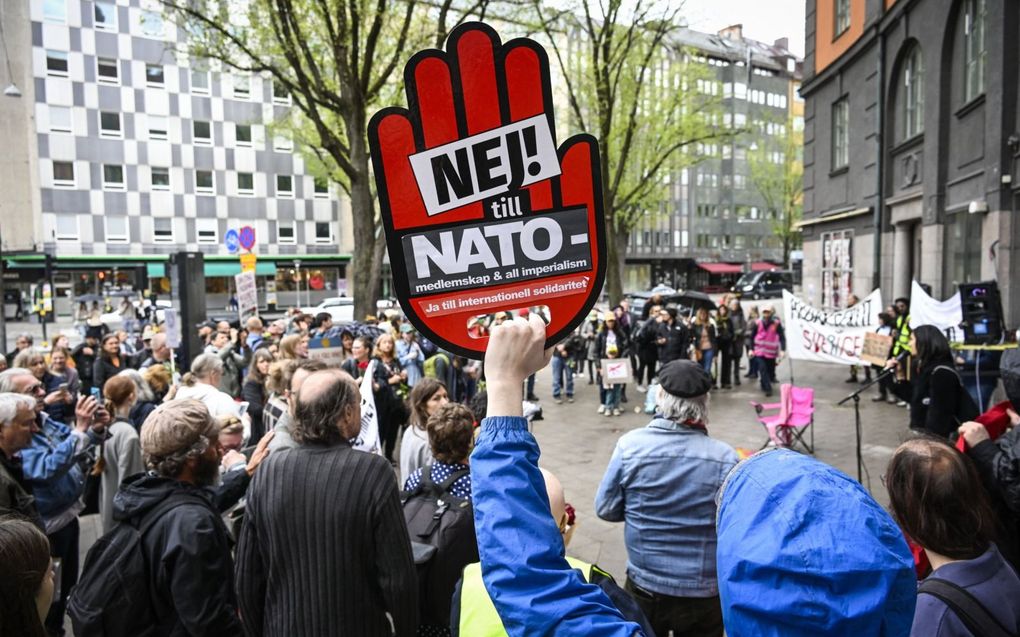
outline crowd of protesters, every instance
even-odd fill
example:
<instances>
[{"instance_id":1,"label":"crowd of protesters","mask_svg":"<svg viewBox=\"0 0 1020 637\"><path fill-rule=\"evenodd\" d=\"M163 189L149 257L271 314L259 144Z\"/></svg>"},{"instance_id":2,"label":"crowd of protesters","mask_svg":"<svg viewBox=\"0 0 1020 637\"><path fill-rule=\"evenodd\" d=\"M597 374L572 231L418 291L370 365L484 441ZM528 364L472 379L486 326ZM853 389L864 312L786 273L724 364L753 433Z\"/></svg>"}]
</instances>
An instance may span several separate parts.
<instances>
[{"instance_id":1,"label":"crowd of protesters","mask_svg":"<svg viewBox=\"0 0 1020 637\"><path fill-rule=\"evenodd\" d=\"M151 323L137 336L88 328L79 347L57 342L45 353L22 335L0 380L0 635L63 635L67 614L79 634L135 635L150 629L165 635L649 635L949 635L1018 634L1020 582L1020 414L1005 407L1003 433L979 424L963 368L938 329L909 329L909 304L901 299L883 318L883 331L894 339L877 398L906 403L916 435L895 451L884 478L892 504L886 513L859 484L813 458L780 448L740 459L732 446L709 436L710 396L754 377L769 396L787 338L771 304L745 312L736 298L714 307L673 307L653 295L637 313L627 303L590 315L574 334L547 350L541 310L485 316L468 327L491 339L483 362L443 352L394 312L351 325L334 325L328 314L197 326L204 348L192 361L175 360L164 332ZM576 382L597 386L600 414L620 415L629 381L654 409L648 426L623 434L604 472L594 504L600 519L623 523L628 566L623 586L598 566L566 556L575 519L558 478L539 466L539 449L526 414L533 414L535 373L551 364L553 401L574 402ZM362 384L370 388L380 441L378 454L353 449L363 425ZM79 516L98 512L104 535L79 565ZM341 358L315 358L314 338L340 344ZM855 382L883 374L878 367L852 371ZM1006 393L1020 405L1020 381ZM622 379L610 368L628 362Z\"/></svg>"}]
</instances>

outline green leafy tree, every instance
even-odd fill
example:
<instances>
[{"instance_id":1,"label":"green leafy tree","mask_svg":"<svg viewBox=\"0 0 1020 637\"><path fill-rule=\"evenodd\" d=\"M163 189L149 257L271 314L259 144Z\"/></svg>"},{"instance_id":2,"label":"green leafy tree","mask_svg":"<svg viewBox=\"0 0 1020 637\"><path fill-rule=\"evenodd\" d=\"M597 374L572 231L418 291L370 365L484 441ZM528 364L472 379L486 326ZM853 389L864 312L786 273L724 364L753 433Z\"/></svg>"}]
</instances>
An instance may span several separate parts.
<instances>
[{"instance_id":1,"label":"green leafy tree","mask_svg":"<svg viewBox=\"0 0 1020 637\"><path fill-rule=\"evenodd\" d=\"M660 214L668 192L670 176L704 158L697 153L698 144L729 138L740 132L722 127L721 87L705 63L677 43L676 35L681 27L680 7L647 0L628 2L621 0L580 0L578 4L555 12L539 0L532 0L538 28L544 34L560 67L570 111L569 128L598 136L607 230L608 264L606 286L612 304L622 299L626 251L630 233L646 215Z\"/></svg>"},{"instance_id":2,"label":"green leafy tree","mask_svg":"<svg viewBox=\"0 0 1020 637\"><path fill-rule=\"evenodd\" d=\"M803 206L803 132L794 127L794 120L791 116L783 124L778 135L756 135L748 153L749 177L753 186L761 196L772 219L772 232L779 239L783 252L783 265L788 266L791 251L799 247L802 238L798 224L802 218Z\"/></svg>"},{"instance_id":3,"label":"green leafy tree","mask_svg":"<svg viewBox=\"0 0 1020 637\"><path fill-rule=\"evenodd\" d=\"M160 0L169 15L185 35L182 52L192 58L217 61L223 68L237 72L263 75L291 96L296 117L276 123L276 130L292 135L296 148L312 161L311 173L337 182L351 200L354 250L350 266L356 317L375 312L375 301L381 293L381 269L385 248L375 200L367 137L368 120L377 108L397 102L402 88L402 68L412 52L428 46L441 46L449 32L469 16L484 18L490 0L473 0L455 5L452 0L426 3L411 0L186 0Z\"/></svg>"}]
</instances>

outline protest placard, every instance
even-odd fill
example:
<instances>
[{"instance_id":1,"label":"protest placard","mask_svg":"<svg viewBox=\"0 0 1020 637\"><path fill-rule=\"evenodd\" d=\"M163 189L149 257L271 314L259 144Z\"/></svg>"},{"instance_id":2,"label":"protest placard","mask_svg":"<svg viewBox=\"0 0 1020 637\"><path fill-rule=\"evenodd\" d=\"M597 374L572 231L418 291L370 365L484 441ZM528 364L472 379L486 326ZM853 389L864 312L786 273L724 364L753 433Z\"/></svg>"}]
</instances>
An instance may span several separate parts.
<instances>
[{"instance_id":1,"label":"protest placard","mask_svg":"<svg viewBox=\"0 0 1020 637\"><path fill-rule=\"evenodd\" d=\"M873 332L869 332L865 334L863 347L860 356L861 360L874 365L880 366L884 366L888 360L894 340L891 336L883 335Z\"/></svg>"},{"instance_id":2,"label":"protest placard","mask_svg":"<svg viewBox=\"0 0 1020 637\"><path fill-rule=\"evenodd\" d=\"M243 323L249 316L258 314L258 301L257 286L255 272L253 271L245 271L235 275L236 298L238 307L239 320Z\"/></svg>"},{"instance_id":3,"label":"protest placard","mask_svg":"<svg viewBox=\"0 0 1020 637\"><path fill-rule=\"evenodd\" d=\"M632 377L631 365L629 359L618 359L601 359L601 366L603 381L603 385L625 384L631 381Z\"/></svg>"},{"instance_id":4,"label":"protest placard","mask_svg":"<svg viewBox=\"0 0 1020 637\"><path fill-rule=\"evenodd\" d=\"M881 291L875 290L855 306L843 310L827 311L815 308L796 296L784 290L783 295L785 328L788 354L793 359L849 364L862 364L861 354L867 334L874 332L879 325L879 315L882 310Z\"/></svg>"},{"instance_id":5,"label":"protest placard","mask_svg":"<svg viewBox=\"0 0 1020 637\"><path fill-rule=\"evenodd\" d=\"M469 319L483 314L542 305L549 306L548 344L558 342L583 321L602 289L605 273L605 232L597 141L589 135L576 135L557 146L548 57L540 44L522 37L503 44L493 28L478 22L463 24L451 33L445 51L427 50L414 55L404 69L408 108L385 108L374 116L369 127L369 137L397 299L411 322L431 340L450 352L481 359L488 337L468 330Z\"/></svg>"}]
</instances>

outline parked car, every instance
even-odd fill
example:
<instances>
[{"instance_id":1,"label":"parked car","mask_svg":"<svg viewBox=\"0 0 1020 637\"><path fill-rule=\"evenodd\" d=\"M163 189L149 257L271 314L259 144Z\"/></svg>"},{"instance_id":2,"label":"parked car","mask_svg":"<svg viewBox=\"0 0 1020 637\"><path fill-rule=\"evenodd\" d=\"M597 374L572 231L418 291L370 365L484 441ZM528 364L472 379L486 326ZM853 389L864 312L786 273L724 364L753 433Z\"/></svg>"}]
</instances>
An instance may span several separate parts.
<instances>
[{"instance_id":1,"label":"parked car","mask_svg":"<svg viewBox=\"0 0 1020 637\"><path fill-rule=\"evenodd\" d=\"M793 291L793 275L791 271L774 270L745 273L729 290L740 297L755 299L772 298L782 297L782 290Z\"/></svg>"},{"instance_id":2,"label":"parked car","mask_svg":"<svg viewBox=\"0 0 1020 637\"><path fill-rule=\"evenodd\" d=\"M314 316L322 312L330 314L334 323L349 323L354 321L354 300L350 297L331 297L325 299L316 306L302 308L302 312Z\"/></svg>"}]
</instances>

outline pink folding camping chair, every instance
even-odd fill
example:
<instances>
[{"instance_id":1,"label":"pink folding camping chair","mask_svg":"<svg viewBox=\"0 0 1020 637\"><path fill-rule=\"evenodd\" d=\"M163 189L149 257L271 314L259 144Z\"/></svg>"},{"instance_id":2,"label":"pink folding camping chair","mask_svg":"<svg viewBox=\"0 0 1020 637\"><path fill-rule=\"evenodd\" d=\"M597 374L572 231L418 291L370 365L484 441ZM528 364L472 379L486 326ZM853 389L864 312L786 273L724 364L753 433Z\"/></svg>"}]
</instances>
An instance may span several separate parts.
<instances>
[{"instance_id":1,"label":"pink folding camping chair","mask_svg":"<svg viewBox=\"0 0 1020 637\"><path fill-rule=\"evenodd\" d=\"M814 388L796 387L790 384L782 384L780 390L780 403L764 403L751 402L756 412L758 421L766 428L769 437L761 447L763 449L771 443L778 447L795 448L799 444L810 454L814 454L813 423L814 406L813 402ZM764 411L779 410L774 414L765 415ZM804 433L809 433L810 443L804 437Z\"/></svg>"}]
</instances>

